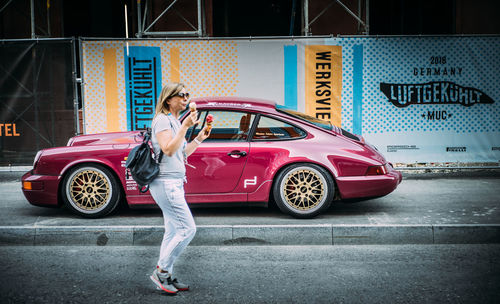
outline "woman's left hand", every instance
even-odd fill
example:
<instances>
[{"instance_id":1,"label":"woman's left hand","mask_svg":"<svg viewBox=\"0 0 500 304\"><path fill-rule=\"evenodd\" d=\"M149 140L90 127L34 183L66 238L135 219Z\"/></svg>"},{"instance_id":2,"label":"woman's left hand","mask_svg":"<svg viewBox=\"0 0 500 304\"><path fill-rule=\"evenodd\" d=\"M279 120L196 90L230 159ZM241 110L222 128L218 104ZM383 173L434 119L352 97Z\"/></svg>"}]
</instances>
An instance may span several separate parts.
<instances>
[{"instance_id":1,"label":"woman's left hand","mask_svg":"<svg viewBox=\"0 0 500 304\"><path fill-rule=\"evenodd\" d=\"M205 127L201 130L197 136L197 138L200 142L203 141L210 136L211 132L211 127L208 131L209 127L206 124Z\"/></svg>"},{"instance_id":2,"label":"woman's left hand","mask_svg":"<svg viewBox=\"0 0 500 304\"><path fill-rule=\"evenodd\" d=\"M205 126L198 134L195 139L196 140L191 141L186 147L185 151L188 156L190 155L198 148L199 144L207 138L209 137L210 133L208 126Z\"/></svg>"}]
</instances>

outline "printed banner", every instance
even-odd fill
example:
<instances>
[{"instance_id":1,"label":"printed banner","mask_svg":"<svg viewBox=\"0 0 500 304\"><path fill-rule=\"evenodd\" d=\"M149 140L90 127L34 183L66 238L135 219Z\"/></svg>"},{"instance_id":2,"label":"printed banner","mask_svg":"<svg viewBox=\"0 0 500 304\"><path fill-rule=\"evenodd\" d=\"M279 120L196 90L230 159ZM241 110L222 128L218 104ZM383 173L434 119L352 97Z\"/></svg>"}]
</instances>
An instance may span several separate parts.
<instances>
[{"instance_id":1,"label":"printed banner","mask_svg":"<svg viewBox=\"0 0 500 304\"><path fill-rule=\"evenodd\" d=\"M322 45L307 45L305 51L305 90L306 94L305 99L306 109L306 113L320 119L332 122L334 125L341 126L341 101L342 79L342 49L340 46Z\"/></svg>"},{"instance_id":2,"label":"printed banner","mask_svg":"<svg viewBox=\"0 0 500 304\"><path fill-rule=\"evenodd\" d=\"M386 155L391 162L499 162L500 156L500 80L498 69L500 65L500 37L392 37L384 38L342 37L332 38L237 40L137 40L127 42L123 41L84 40L82 44L85 109L85 133L92 133L140 129L148 126L162 85L172 81L183 82L192 96L230 96L264 98L330 122L351 132L361 135Z\"/></svg>"},{"instance_id":3,"label":"printed banner","mask_svg":"<svg viewBox=\"0 0 500 304\"><path fill-rule=\"evenodd\" d=\"M161 52L159 47L134 47L125 48L125 70L126 88L127 110L127 130L135 130L144 129L151 126L151 122L154 116L156 104L162 88L161 69Z\"/></svg>"},{"instance_id":4,"label":"printed banner","mask_svg":"<svg viewBox=\"0 0 500 304\"><path fill-rule=\"evenodd\" d=\"M498 70L500 60L497 55L500 51L500 37L395 37L391 38L342 39L344 72L344 83L351 83L362 91L356 96L353 88L344 85L342 106L343 127L361 134L394 162L498 162L500 158L498 150L500 142L500 90L496 84L500 81ZM353 102L353 111L344 106L351 98ZM356 69L356 62L362 62L363 69ZM353 70L352 78L346 70ZM356 54L356 48L363 50Z\"/></svg>"}]
</instances>

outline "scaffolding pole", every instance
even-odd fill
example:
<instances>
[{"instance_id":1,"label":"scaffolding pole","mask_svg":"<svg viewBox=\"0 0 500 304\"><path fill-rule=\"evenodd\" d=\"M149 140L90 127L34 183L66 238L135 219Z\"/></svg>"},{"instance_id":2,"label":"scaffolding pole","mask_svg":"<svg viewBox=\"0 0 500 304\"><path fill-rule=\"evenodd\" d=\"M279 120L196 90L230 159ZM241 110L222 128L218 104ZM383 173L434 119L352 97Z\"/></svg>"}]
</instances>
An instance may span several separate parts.
<instances>
[{"instance_id":1,"label":"scaffolding pole","mask_svg":"<svg viewBox=\"0 0 500 304\"><path fill-rule=\"evenodd\" d=\"M34 0L30 0L30 7L31 31L31 38L34 39L36 38L35 29L35 21L34 4Z\"/></svg>"},{"instance_id":2,"label":"scaffolding pole","mask_svg":"<svg viewBox=\"0 0 500 304\"><path fill-rule=\"evenodd\" d=\"M72 43L71 41L72 49L72 75L74 92L73 93L73 102L75 122L75 135L81 135L80 124L79 105L78 98L79 94L78 92L79 88L78 84L81 83L81 78L78 77L77 73L76 50L76 43L75 38L72 38Z\"/></svg>"}]
</instances>

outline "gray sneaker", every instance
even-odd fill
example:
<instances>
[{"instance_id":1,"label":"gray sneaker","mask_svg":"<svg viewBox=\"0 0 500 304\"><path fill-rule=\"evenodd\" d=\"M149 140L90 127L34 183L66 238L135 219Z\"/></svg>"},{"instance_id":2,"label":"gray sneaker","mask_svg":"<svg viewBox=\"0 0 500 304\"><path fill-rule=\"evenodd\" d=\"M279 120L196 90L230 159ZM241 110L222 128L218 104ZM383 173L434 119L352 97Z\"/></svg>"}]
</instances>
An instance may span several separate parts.
<instances>
[{"instance_id":1,"label":"gray sneaker","mask_svg":"<svg viewBox=\"0 0 500 304\"><path fill-rule=\"evenodd\" d=\"M171 279L172 278L168 278L168 282L174 286L178 291L188 291L189 289L189 285L179 282L177 278Z\"/></svg>"},{"instance_id":2,"label":"gray sneaker","mask_svg":"<svg viewBox=\"0 0 500 304\"><path fill-rule=\"evenodd\" d=\"M162 290L169 294L175 294L179 291L178 290L173 284L172 280L170 278L170 274L166 273L160 273L156 268L150 278L152 281L156 286L158 290Z\"/></svg>"}]
</instances>

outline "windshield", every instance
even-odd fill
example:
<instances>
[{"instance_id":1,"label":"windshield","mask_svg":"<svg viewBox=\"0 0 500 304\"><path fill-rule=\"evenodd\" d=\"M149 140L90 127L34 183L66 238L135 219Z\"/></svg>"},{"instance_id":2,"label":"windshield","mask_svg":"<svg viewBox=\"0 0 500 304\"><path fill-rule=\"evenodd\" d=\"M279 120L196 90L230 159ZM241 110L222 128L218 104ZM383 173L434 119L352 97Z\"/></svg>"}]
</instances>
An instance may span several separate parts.
<instances>
[{"instance_id":1,"label":"windshield","mask_svg":"<svg viewBox=\"0 0 500 304\"><path fill-rule=\"evenodd\" d=\"M317 126L327 130L332 130L332 125L330 122L313 117L303 113L292 110L281 105L276 105L276 110L290 115L299 119L304 120Z\"/></svg>"}]
</instances>

